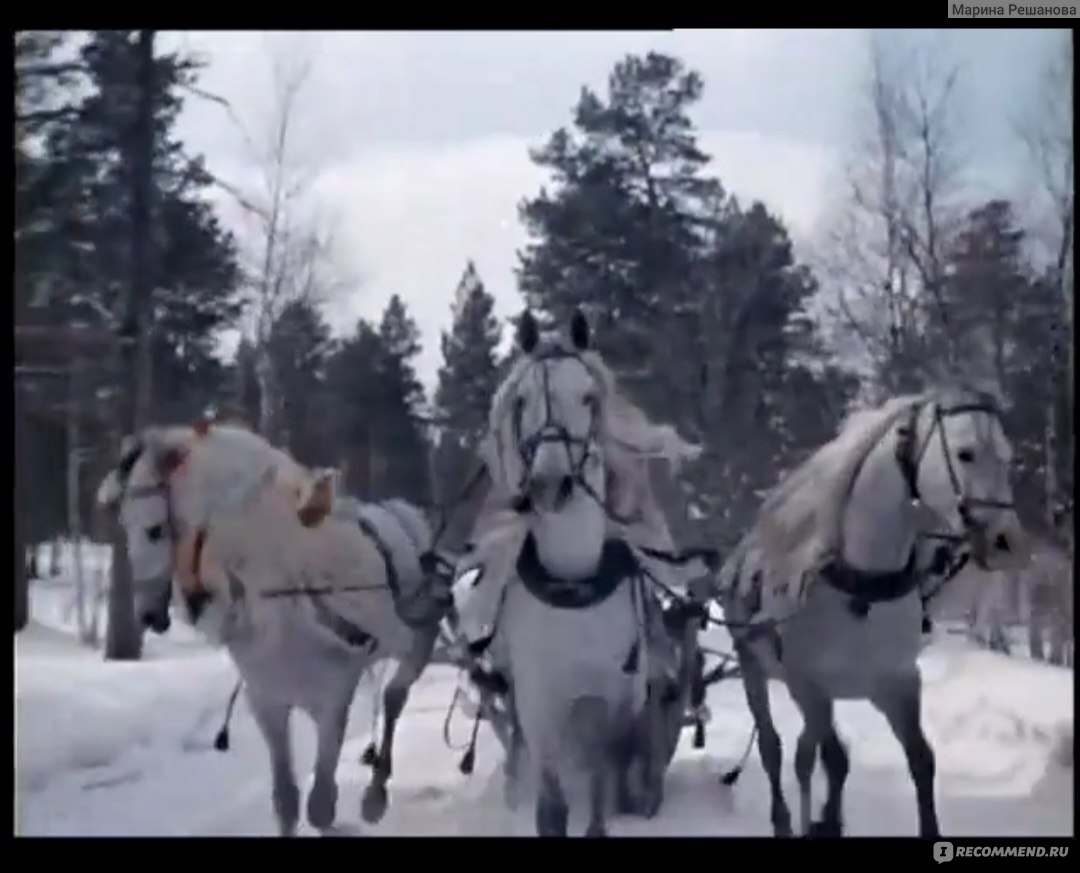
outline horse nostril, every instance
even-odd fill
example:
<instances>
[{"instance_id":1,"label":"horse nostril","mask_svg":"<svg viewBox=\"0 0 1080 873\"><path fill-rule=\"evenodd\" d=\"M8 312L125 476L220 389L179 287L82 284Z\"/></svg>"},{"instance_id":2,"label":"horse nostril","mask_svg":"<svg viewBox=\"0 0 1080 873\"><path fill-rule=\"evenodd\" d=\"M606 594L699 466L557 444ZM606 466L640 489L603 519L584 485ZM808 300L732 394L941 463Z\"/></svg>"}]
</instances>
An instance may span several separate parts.
<instances>
[{"instance_id":1,"label":"horse nostril","mask_svg":"<svg viewBox=\"0 0 1080 873\"><path fill-rule=\"evenodd\" d=\"M1006 553L1011 553L1011 548L1007 538L1004 534L998 534L993 541L993 545L996 550Z\"/></svg>"}]
</instances>

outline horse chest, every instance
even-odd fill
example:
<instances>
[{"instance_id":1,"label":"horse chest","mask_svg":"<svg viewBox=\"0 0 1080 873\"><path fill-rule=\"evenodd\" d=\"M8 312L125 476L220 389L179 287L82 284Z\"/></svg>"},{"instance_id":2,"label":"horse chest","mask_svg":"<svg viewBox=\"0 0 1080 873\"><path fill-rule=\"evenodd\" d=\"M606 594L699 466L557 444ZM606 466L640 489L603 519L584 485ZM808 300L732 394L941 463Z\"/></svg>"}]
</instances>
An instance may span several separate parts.
<instances>
[{"instance_id":1,"label":"horse chest","mask_svg":"<svg viewBox=\"0 0 1080 873\"><path fill-rule=\"evenodd\" d=\"M780 634L782 663L784 671L795 671L812 679L836 698L856 698L870 694L881 677L914 671L922 641L922 609L918 594L913 592L894 601L874 603L864 617L856 616L849 608L850 597L825 586L815 586L799 614L783 627Z\"/></svg>"},{"instance_id":2,"label":"horse chest","mask_svg":"<svg viewBox=\"0 0 1080 873\"><path fill-rule=\"evenodd\" d=\"M550 606L535 598L523 586L513 585L508 593L501 629L515 677L524 674L541 674L557 686L574 685L591 677L623 676L622 665L639 634L630 585L620 586L614 594L598 604L587 609L558 608Z\"/></svg>"}]
</instances>

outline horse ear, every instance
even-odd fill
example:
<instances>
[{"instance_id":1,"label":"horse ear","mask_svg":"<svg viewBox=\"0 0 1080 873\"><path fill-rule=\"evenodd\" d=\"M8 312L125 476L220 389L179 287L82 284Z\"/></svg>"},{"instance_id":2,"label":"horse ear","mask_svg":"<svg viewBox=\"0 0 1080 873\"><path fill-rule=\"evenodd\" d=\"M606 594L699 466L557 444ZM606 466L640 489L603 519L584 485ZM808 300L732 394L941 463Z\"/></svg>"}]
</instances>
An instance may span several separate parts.
<instances>
[{"instance_id":1,"label":"horse ear","mask_svg":"<svg viewBox=\"0 0 1080 873\"><path fill-rule=\"evenodd\" d=\"M576 349L580 351L588 350L590 338L590 328L587 320L580 308L576 308L573 314L570 327L571 339Z\"/></svg>"},{"instance_id":2,"label":"horse ear","mask_svg":"<svg viewBox=\"0 0 1080 873\"><path fill-rule=\"evenodd\" d=\"M526 310L519 320L517 327L517 342L522 351L528 354L534 350L539 340L539 329L536 321L529 310Z\"/></svg>"},{"instance_id":3,"label":"horse ear","mask_svg":"<svg viewBox=\"0 0 1080 873\"><path fill-rule=\"evenodd\" d=\"M111 470L101 483L98 489L96 496L97 503L101 506L108 508L114 506L121 496L122 490L120 482L120 476L116 470Z\"/></svg>"},{"instance_id":4,"label":"horse ear","mask_svg":"<svg viewBox=\"0 0 1080 873\"><path fill-rule=\"evenodd\" d=\"M301 496L300 504L297 511L297 515L302 525L309 528L317 526L330 514L334 503L336 477L334 470L326 469L314 473L313 480L310 485Z\"/></svg>"}]
</instances>

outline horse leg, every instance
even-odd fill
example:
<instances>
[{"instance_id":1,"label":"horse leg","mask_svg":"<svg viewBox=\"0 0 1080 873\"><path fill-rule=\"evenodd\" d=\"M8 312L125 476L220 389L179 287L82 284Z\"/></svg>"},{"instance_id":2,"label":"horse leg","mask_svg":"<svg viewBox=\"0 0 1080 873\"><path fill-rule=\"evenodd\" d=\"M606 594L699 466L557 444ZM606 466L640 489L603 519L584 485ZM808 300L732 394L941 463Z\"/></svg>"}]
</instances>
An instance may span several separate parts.
<instances>
[{"instance_id":1,"label":"horse leg","mask_svg":"<svg viewBox=\"0 0 1080 873\"><path fill-rule=\"evenodd\" d=\"M768 692L767 678L764 670L746 642L735 642L735 648L740 667L740 672L749 709L758 729L758 751L769 781L771 798L771 821L776 837L792 836L790 812L783 795L781 780L782 749L780 739L772 720Z\"/></svg>"},{"instance_id":2,"label":"horse leg","mask_svg":"<svg viewBox=\"0 0 1080 873\"><path fill-rule=\"evenodd\" d=\"M509 724L508 737L504 767L504 801L510 810L516 809L521 797L521 761L523 749L523 741L521 732L513 707L512 698L508 698Z\"/></svg>"},{"instance_id":3,"label":"horse leg","mask_svg":"<svg viewBox=\"0 0 1080 873\"><path fill-rule=\"evenodd\" d=\"M827 797L822 809L819 829L822 835L834 835L838 836L842 834L842 792L850 766L848 754L833 725L820 744L820 756L827 780Z\"/></svg>"},{"instance_id":4,"label":"horse leg","mask_svg":"<svg viewBox=\"0 0 1080 873\"><path fill-rule=\"evenodd\" d=\"M251 710L267 745L271 763L273 805L281 836L294 836L299 815L299 790L294 779L289 726L290 706L261 700L249 688L249 702Z\"/></svg>"},{"instance_id":5,"label":"horse leg","mask_svg":"<svg viewBox=\"0 0 1080 873\"><path fill-rule=\"evenodd\" d=\"M589 794L590 816L585 836L602 837L607 835L606 819L607 815L606 802L608 773L610 765L610 748L609 741L610 731L609 705L603 698L590 696L575 700L571 707L569 728L582 753L589 779Z\"/></svg>"},{"instance_id":6,"label":"horse leg","mask_svg":"<svg viewBox=\"0 0 1080 873\"><path fill-rule=\"evenodd\" d=\"M664 758L668 741L663 695L668 689L667 679L660 679L648 696L644 713L645 723L645 738L642 768L644 792L641 813L646 819L651 819L658 813L663 801L664 779L667 762Z\"/></svg>"},{"instance_id":7,"label":"horse leg","mask_svg":"<svg viewBox=\"0 0 1080 873\"><path fill-rule=\"evenodd\" d=\"M935 757L922 729L920 712L921 704L921 677L916 673L891 680L875 691L870 701L886 718L894 734L903 748L908 761L909 771L915 785L918 810L920 836L924 838L938 838L939 832L934 796Z\"/></svg>"},{"instance_id":8,"label":"horse leg","mask_svg":"<svg viewBox=\"0 0 1080 873\"><path fill-rule=\"evenodd\" d=\"M541 771L535 818L537 835L541 837L567 837L568 813L568 806L557 776L545 766Z\"/></svg>"},{"instance_id":9,"label":"horse leg","mask_svg":"<svg viewBox=\"0 0 1080 873\"><path fill-rule=\"evenodd\" d=\"M801 828L804 835L827 836L839 836L839 833L828 833L823 825L817 825L812 822L811 807L812 777L819 747L829 733L833 733L831 700L809 683L789 676L787 681L789 692L802 714L804 725L797 741L795 760L795 770L799 787Z\"/></svg>"},{"instance_id":10,"label":"horse leg","mask_svg":"<svg viewBox=\"0 0 1080 873\"><path fill-rule=\"evenodd\" d=\"M311 826L321 831L330 827L335 821L338 792L335 777L346 730L351 695L343 701L318 713L316 720L317 730L317 747L313 785L307 800L307 819Z\"/></svg>"},{"instance_id":11,"label":"horse leg","mask_svg":"<svg viewBox=\"0 0 1080 873\"><path fill-rule=\"evenodd\" d=\"M379 750L373 765L373 779L364 792L361 803L361 816L366 823L377 823L384 816L388 802L387 784L392 774L393 743L398 719L407 701L410 689L430 660L437 634L437 626L430 632L417 635L413 647L405 658L400 662L383 694L384 726Z\"/></svg>"}]
</instances>

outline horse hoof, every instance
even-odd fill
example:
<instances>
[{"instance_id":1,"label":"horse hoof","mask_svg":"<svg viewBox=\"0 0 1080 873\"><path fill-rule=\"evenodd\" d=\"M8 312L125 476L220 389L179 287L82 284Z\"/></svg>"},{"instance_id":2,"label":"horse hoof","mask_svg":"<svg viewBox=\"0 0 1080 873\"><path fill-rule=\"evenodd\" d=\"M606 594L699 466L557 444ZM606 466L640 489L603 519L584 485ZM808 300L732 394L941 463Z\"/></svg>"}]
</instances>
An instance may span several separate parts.
<instances>
[{"instance_id":1,"label":"horse hoof","mask_svg":"<svg viewBox=\"0 0 1080 873\"><path fill-rule=\"evenodd\" d=\"M838 838L842 836L842 825L837 821L820 820L811 823L806 835L811 838Z\"/></svg>"},{"instance_id":2,"label":"horse hoof","mask_svg":"<svg viewBox=\"0 0 1080 873\"><path fill-rule=\"evenodd\" d=\"M361 804L361 815L364 821L370 824L378 823L384 815L388 804L388 794L386 788L372 783L364 792Z\"/></svg>"},{"instance_id":3,"label":"horse hoof","mask_svg":"<svg viewBox=\"0 0 1080 873\"><path fill-rule=\"evenodd\" d=\"M336 785L331 784L322 789L316 785L309 794L307 804L307 816L309 824L317 830L322 831L330 827L333 823L336 815L337 789Z\"/></svg>"},{"instance_id":4,"label":"horse hoof","mask_svg":"<svg viewBox=\"0 0 1080 873\"><path fill-rule=\"evenodd\" d=\"M606 838L607 834L606 827L602 824L590 824L585 831L585 837L590 838Z\"/></svg>"},{"instance_id":5,"label":"horse hoof","mask_svg":"<svg viewBox=\"0 0 1080 873\"><path fill-rule=\"evenodd\" d=\"M641 814L646 819L653 819L659 812L663 802L663 793L662 789L648 791L642 803Z\"/></svg>"},{"instance_id":6,"label":"horse hoof","mask_svg":"<svg viewBox=\"0 0 1080 873\"><path fill-rule=\"evenodd\" d=\"M519 807L521 800L521 793L520 788L516 780L508 777L503 788L503 797L506 808L512 811Z\"/></svg>"},{"instance_id":7,"label":"horse hoof","mask_svg":"<svg viewBox=\"0 0 1080 873\"><path fill-rule=\"evenodd\" d=\"M774 822L774 836L778 838L791 838L793 835L793 831L790 822Z\"/></svg>"}]
</instances>

